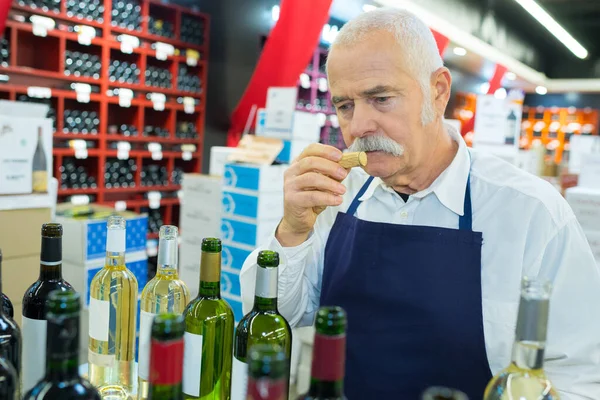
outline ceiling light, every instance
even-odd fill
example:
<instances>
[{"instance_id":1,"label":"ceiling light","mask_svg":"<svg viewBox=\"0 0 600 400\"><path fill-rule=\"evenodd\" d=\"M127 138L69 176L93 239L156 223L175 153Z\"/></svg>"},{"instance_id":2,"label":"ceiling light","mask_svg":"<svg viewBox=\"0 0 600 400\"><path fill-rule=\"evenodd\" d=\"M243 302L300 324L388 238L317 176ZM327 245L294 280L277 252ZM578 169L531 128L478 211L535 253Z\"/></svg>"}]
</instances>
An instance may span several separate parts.
<instances>
[{"instance_id":1,"label":"ceiling light","mask_svg":"<svg viewBox=\"0 0 600 400\"><path fill-rule=\"evenodd\" d=\"M551 16L538 4L533 0L514 0L530 14L544 27L562 43L576 56L581 59L585 59L588 55L588 51L575 39Z\"/></svg>"},{"instance_id":2,"label":"ceiling light","mask_svg":"<svg viewBox=\"0 0 600 400\"><path fill-rule=\"evenodd\" d=\"M517 77L515 73L511 72L506 72L505 74L505 78L509 80L515 80Z\"/></svg>"},{"instance_id":3,"label":"ceiling light","mask_svg":"<svg viewBox=\"0 0 600 400\"><path fill-rule=\"evenodd\" d=\"M467 53L466 49L465 49L461 47L456 47L453 49L453 53L458 56L465 56Z\"/></svg>"},{"instance_id":4,"label":"ceiling light","mask_svg":"<svg viewBox=\"0 0 600 400\"><path fill-rule=\"evenodd\" d=\"M537 86L535 90L537 94L543 95L547 94L548 91L546 87L542 86Z\"/></svg>"},{"instance_id":5,"label":"ceiling light","mask_svg":"<svg viewBox=\"0 0 600 400\"><path fill-rule=\"evenodd\" d=\"M506 89L502 88L500 88L495 91L494 96L498 99L504 99L507 97L507 93Z\"/></svg>"},{"instance_id":6,"label":"ceiling light","mask_svg":"<svg viewBox=\"0 0 600 400\"><path fill-rule=\"evenodd\" d=\"M485 94L487 94L488 90L489 90L490 86L489 82L485 82L481 84L479 88L480 93Z\"/></svg>"},{"instance_id":7,"label":"ceiling light","mask_svg":"<svg viewBox=\"0 0 600 400\"><path fill-rule=\"evenodd\" d=\"M273 5L271 12L273 22L274 21L278 21L280 14L280 7L279 5L275 5L274 7Z\"/></svg>"},{"instance_id":8,"label":"ceiling light","mask_svg":"<svg viewBox=\"0 0 600 400\"><path fill-rule=\"evenodd\" d=\"M367 12L375 10L377 7L374 5L368 4L364 4L362 8L364 12Z\"/></svg>"}]
</instances>

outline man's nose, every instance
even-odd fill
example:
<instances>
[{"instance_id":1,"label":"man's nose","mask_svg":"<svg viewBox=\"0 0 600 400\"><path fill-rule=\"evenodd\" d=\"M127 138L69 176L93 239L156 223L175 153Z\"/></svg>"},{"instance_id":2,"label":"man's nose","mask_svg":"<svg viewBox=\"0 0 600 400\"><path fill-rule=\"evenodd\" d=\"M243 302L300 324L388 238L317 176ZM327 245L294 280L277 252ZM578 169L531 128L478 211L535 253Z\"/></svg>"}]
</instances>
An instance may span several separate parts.
<instances>
[{"instance_id":1,"label":"man's nose","mask_svg":"<svg viewBox=\"0 0 600 400\"><path fill-rule=\"evenodd\" d=\"M365 102L356 102L353 112L352 118L350 122L350 133L353 138L361 138L367 136L376 132L377 128L373 113L376 112Z\"/></svg>"}]
</instances>

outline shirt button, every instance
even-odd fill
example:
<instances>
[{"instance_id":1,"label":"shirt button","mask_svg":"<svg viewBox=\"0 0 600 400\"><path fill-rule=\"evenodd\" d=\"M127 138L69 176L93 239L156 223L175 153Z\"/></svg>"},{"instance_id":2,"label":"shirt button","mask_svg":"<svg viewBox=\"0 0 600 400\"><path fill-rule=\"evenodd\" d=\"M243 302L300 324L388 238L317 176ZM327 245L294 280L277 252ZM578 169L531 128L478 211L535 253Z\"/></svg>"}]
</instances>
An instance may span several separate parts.
<instances>
[{"instance_id":1,"label":"shirt button","mask_svg":"<svg viewBox=\"0 0 600 400\"><path fill-rule=\"evenodd\" d=\"M402 219L406 219L408 216L408 212L404 211L403 210L400 214L400 216Z\"/></svg>"}]
</instances>

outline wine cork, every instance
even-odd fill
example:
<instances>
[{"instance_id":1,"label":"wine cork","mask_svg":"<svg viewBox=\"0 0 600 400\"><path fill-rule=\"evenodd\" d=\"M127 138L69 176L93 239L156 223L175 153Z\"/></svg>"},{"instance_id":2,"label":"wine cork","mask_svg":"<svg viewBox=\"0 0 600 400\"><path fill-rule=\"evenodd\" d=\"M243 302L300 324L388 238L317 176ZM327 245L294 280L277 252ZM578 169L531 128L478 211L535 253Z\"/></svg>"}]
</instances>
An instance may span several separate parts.
<instances>
[{"instance_id":1,"label":"wine cork","mask_svg":"<svg viewBox=\"0 0 600 400\"><path fill-rule=\"evenodd\" d=\"M348 153L344 153L339 163L342 167L347 169L357 167L359 166L364 168L367 164L367 154L364 152L352 152Z\"/></svg>"}]
</instances>

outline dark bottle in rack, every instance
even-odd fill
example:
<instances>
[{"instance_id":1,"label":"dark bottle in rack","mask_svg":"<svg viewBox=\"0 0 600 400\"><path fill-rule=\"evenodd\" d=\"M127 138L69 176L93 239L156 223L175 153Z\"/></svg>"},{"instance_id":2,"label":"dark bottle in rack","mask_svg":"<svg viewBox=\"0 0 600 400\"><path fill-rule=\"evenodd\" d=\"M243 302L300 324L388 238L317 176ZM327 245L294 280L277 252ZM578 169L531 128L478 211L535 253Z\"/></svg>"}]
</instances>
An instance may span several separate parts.
<instances>
[{"instance_id":1,"label":"dark bottle in rack","mask_svg":"<svg viewBox=\"0 0 600 400\"><path fill-rule=\"evenodd\" d=\"M0 66L4 67L8 67L10 62L10 44L8 38L4 37L3 37L1 38L0 39Z\"/></svg>"},{"instance_id":2,"label":"dark bottle in rack","mask_svg":"<svg viewBox=\"0 0 600 400\"><path fill-rule=\"evenodd\" d=\"M90 175L86 166L79 164L79 160L71 157L65 157L63 160L63 164L58 168L61 175L61 189L97 189L97 182L95 177Z\"/></svg>"},{"instance_id":3,"label":"dark bottle in rack","mask_svg":"<svg viewBox=\"0 0 600 400\"><path fill-rule=\"evenodd\" d=\"M126 61L118 60L112 60L110 65L108 69L109 79L112 82L128 83L129 84L139 83L140 71L136 63L130 63Z\"/></svg>"},{"instance_id":4,"label":"dark bottle in rack","mask_svg":"<svg viewBox=\"0 0 600 400\"><path fill-rule=\"evenodd\" d=\"M141 30L141 7L138 1L132 0L116 0L112 2L111 23L114 26L119 26L126 29L133 30Z\"/></svg>"},{"instance_id":5,"label":"dark bottle in rack","mask_svg":"<svg viewBox=\"0 0 600 400\"><path fill-rule=\"evenodd\" d=\"M170 22L165 20L159 19L153 16L149 16L148 27L149 33L154 35L161 36L174 39L175 37L175 32L174 25Z\"/></svg>"},{"instance_id":6,"label":"dark bottle in rack","mask_svg":"<svg viewBox=\"0 0 600 400\"><path fill-rule=\"evenodd\" d=\"M101 66L100 57L96 55L74 51L66 50L65 53L65 69L64 74L68 76L72 75L76 77L82 76L97 79L99 79L101 71Z\"/></svg>"},{"instance_id":7,"label":"dark bottle in rack","mask_svg":"<svg viewBox=\"0 0 600 400\"><path fill-rule=\"evenodd\" d=\"M180 37L182 41L193 44L198 45L204 45L204 22L202 19L193 17L189 15L183 14L181 20L181 26Z\"/></svg>"},{"instance_id":8,"label":"dark bottle in rack","mask_svg":"<svg viewBox=\"0 0 600 400\"><path fill-rule=\"evenodd\" d=\"M112 159L108 159L105 165L105 170L104 174L105 182L105 186L107 189L116 188L126 188L135 187L135 172L137 169L136 161L133 159L124 160Z\"/></svg>"},{"instance_id":9,"label":"dark bottle in rack","mask_svg":"<svg viewBox=\"0 0 600 400\"><path fill-rule=\"evenodd\" d=\"M186 65L180 64L179 68L178 79L178 90L182 91L189 92L197 93L202 91L202 82L200 76L190 73Z\"/></svg>"},{"instance_id":10,"label":"dark bottle in rack","mask_svg":"<svg viewBox=\"0 0 600 400\"><path fill-rule=\"evenodd\" d=\"M76 17L80 19L85 19L89 21L96 21L100 23L104 22L103 16L104 10L104 6L100 0L86 0L82 1L78 0L67 0L66 3L67 12L67 16L72 17Z\"/></svg>"},{"instance_id":11,"label":"dark bottle in rack","mask_svg":"<svg viewBox=\"0 0 600 400\"><path fill-rule=\"evenodd\" d=\"M155 163L150 165L143 165L141 173L141 186L165 186L169 184L167 169L165 166L156 165Z\"/></svg>"},{"instance_id":12,"label":"dark bottle in rack","mask_svg":"<svg viewBox=\"0 0 600 400\"><path fill-rule=\"evenodd\" d=\"M97 112L93 111L64 109L64 122L63 131L64 133L87 134L98 134L100 120Z\"/></svg>"}]
</instances>

